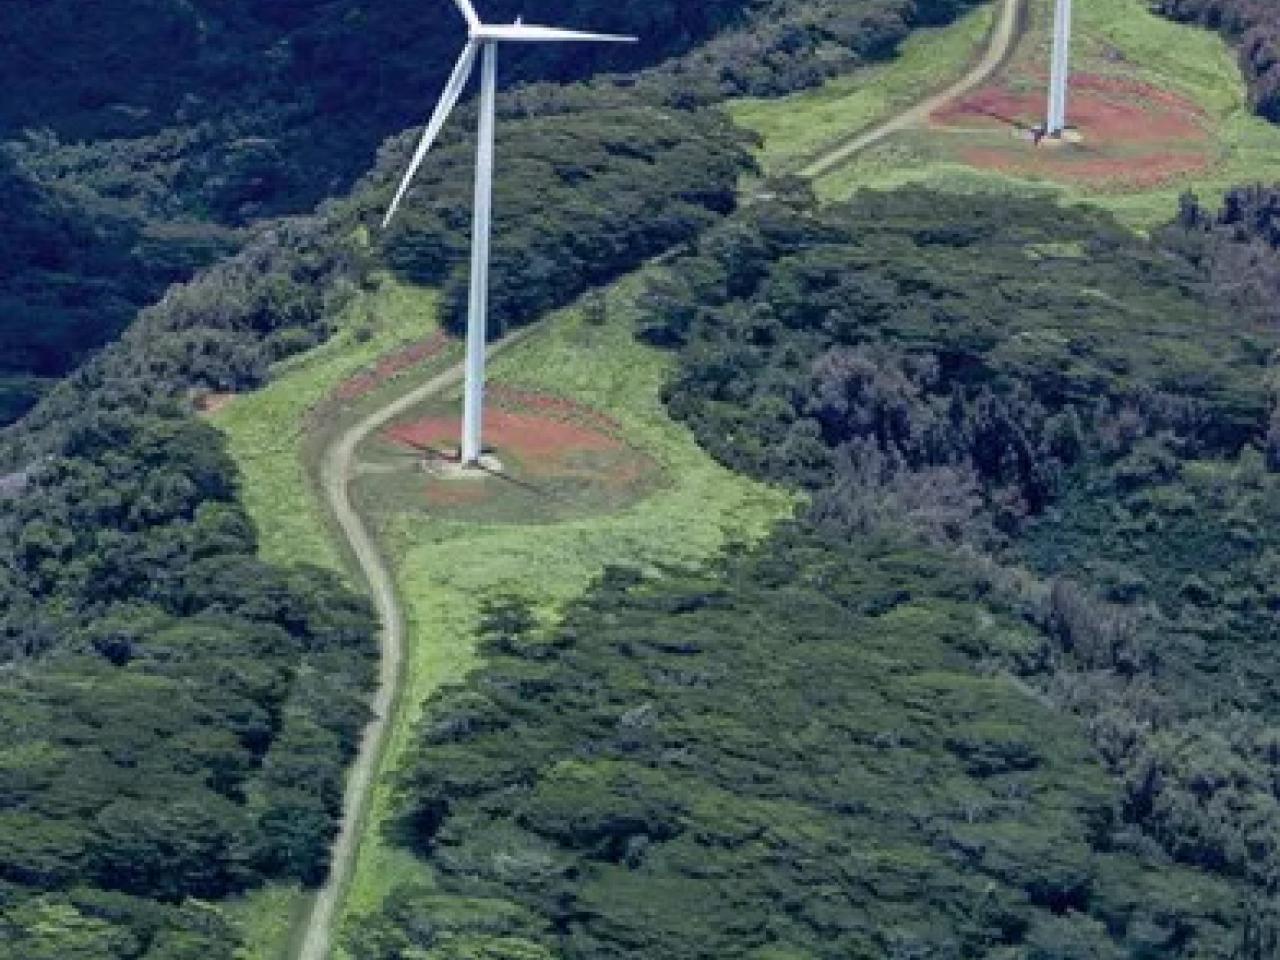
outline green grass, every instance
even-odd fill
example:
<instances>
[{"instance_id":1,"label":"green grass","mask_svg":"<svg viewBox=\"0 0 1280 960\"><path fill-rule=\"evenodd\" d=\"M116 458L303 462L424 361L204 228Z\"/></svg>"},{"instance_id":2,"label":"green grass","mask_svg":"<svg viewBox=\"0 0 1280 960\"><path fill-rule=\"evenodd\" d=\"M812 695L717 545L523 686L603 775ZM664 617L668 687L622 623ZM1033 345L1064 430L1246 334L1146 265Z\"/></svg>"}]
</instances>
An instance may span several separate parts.
<instances>
[{"instance_id":1,"label":"green grass","mask_svg":"<svg viewBox=\"0 0 1280 960\"><path fill-rule=\"evenodd\" d=\"M1104 207L1135 228L1145 230L1172 217L1180 194L1190 189L1211 202L1232 185L1280 178L1280 129L1251 113L1234 51L1215 33L1174 23L1150 12L1141 0L1092 0L1076 5L1073 69L1126 75L1187 96L1201 106L1210 117L1215 161L1210 169L1152 189L1104 192L978 170L951 159L940 138L950 136L920 129L905 131L871 148L820 178L814 186L823 199L840 200L863 188L888 189L917 182L948 190L1038 193L1052 195L1067 203L1087 202ZM763 153L766 165L785 164L801 131L830 129L843 116L837 108L847 94L852 127L864 128L878 118L879 105L909 103L929 87L926 55L923 64L911 70L894 64L869 68L832 81L820 90L790 96L763 108L750 101L733 110L741 122L767 137ZM1032 0L1027 29L1008 69L1046 63L1050 0ZM980 41L981 32L971 17L919 41L921 55L929 45L947 56L962 57L965 45Z\"/></svg>"},{"instance_id":2,"label":"green grass","mask_svg":"<svg viewBox=\"0 0 1280 960\"><path fill-rule=\"evenodd\" d=\"M279 365L269 386L239 397L210 420L221 429L241 475L241 499L258 529L261 556L282 565L317 564L351 577L342 550L329 530L327 517L313 481L316 448L344 418L352 416L362 403L341 411L324 410L326 397L344 380L366 368L383 355L420 340L438 326L435 294L411 289L385 276L374 291L361 294L338 320L338 331L325 344ZM307 897L294 885L275 885L260 889L233 903L227 910L240 927L246 944L236 960L282 960L289 955L290 942Z\"/></svg>"},{"instance_id":3,"label":"green grass","mask_svg":"<svg viewBox=\"0 0 1280 960\"><path fill-rule=\"evenodd\" d=\"M996 6L989 4L975 10L948 27L916 31L902 44L899 57L831 80L820 87L783 98L742 98L728 102L727 108L734 121L764 138L758 156L766 172L772 174L792 171L828 147L840 143L917 102L926 93L943 88L960 77L985 47L985 39L994 24Z\"/></svg>"},{"instance_id":4,"label":"green grass","mask_svg":"<svg viewBox=\"0 0 1280 960\"><path fill-rule=\"evenodd\" d=\"M259 531L261 555L267 560L285 565L308 562L345 572L341 554L329 532L322 506L314 494L308 474L308 439L318 426L311 415L339 383L373 363L379 357L423 338L438 327L436 298L385 277L374 292L361 295L340 320L339 331L325 344L280 365L268 387L240 397L211 419L226 435L229 450L242 474L241 498Z\"/></svg>"},{"instance_id":5,"label":"green grass","mask_svg":"<svg viewBox=\"0 0 1280 960\"><path fill-rule=\"evenodd\" d=\"M409 624L411 648L401 709L389 741L385 770L392 775L413 747L413 730L423 700L444 684L457 681L477 663L473 641L483 600L509 592L529 599L544 616L554 617L564 603L579 595L608 563L649 565L696 562L715 554L727 542L757 538L795 505L787 495L731 473L710 460L685 428L669 420L659 394L668 371L668 357L637 343L632 336L632 303L640 280L631 277L609 292L610 320L604 327L587 324L573 308L553 316L533 337L497 359L491 369L495 382L554 391L601 409L620 423L625 438L659 462L669 480L662 488L617 513L550 524L470 524L424 519L419 511L383 511L381 535L394 561ZM376 789L370 819L347 904L349 916L372 911L395 885L406 880L430 881L423 863L388 841L379 826L390 821L395 807L390 776L383 776Z\"/></svg>"},{"instance_id":6,"label":"green grass","mask_svg":"<svg viewBox=\"0 0 1280 960\"><path fill-rule=\"evenodd\" d=\"M224 909L240 928L246 944L237 954L236 960L286 960L298 917L308 901L308 896L295 885L278 884L261 888L227 904Z\"/></svg>"}]
</instances>

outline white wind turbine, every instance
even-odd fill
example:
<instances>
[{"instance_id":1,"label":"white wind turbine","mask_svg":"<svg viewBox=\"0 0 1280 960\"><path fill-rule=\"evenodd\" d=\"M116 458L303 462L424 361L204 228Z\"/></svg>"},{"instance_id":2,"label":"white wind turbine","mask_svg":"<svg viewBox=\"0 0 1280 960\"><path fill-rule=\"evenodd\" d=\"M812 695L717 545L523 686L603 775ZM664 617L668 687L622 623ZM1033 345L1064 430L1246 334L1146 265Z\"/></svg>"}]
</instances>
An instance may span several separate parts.
<instances>
[{"instance_id":1,"label":"white wind turbine","mask_svg":"<svg viewBox=\"0 0 1280 960\"><path fill-rule=\"evenodd\" d=\"M427 153L461 94L479 53L483 52L475 190L467 335L461 463L468 466L477 465L482 452L481 439L490 248L496 80L496 54L499 43L577 41L636 42L634 37L598 34L525 24L518 19L514 25L487 25L482 23L469 0L453 0L469 26L469 39L458 60L383 221L384 228L389 225Z\"/></svg>"},{"instance_id":2,"label":"white wind turbine","mask_svg":"<svg viewBox=\"0 0 1280 960\"><path fill-rule=\"evenodd\" d=\"M1066 126L1066 114L1069 71L1069 54L1072 12L1072 0L1056 0L1047 119L1044 134L1053 137L1060 137Z\"/></svg>"}]
</instances>

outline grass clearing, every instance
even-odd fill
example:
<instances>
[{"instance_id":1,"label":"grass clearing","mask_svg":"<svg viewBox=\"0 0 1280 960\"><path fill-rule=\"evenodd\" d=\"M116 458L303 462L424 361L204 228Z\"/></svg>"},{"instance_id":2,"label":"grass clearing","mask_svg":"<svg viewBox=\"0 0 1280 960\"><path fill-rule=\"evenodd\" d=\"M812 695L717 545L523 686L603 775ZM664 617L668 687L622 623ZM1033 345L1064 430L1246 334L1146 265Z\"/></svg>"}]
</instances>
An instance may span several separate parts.
<instances>
[{"instance_id":1,"label":"grass clearing","mask_svg":"<svg viewBox=\"0 0 1280 960\"><path fill-rule=\"evenodd\" d=\"M377 402L386 388L341 409L327 410L328 416L317 416L334 390L349 378L370 368L378 359L418 341L438 328L436 297L432 292L412 289L384 276L375 290L359 295L338 320L338 331L323 344L279 365L272 382L260 390L239 396L208 419L220 429L241 474L240 497L258 530L260 555L280 565L315 564L352 576L332 531L313 478L317 450L339 422L367 403ZM236 960L287 960L311 895L292 884L279 884L255 890L229 905L228 914L238 923L246 943Z\"/></svg>"},{"instance_id":2,"label":"grass clearing","mask_svg":"<svg viewBox=\"0 0 1280 960\"><path fill-rule=\"evenodd\" d=\"M382 775L371 797L366 831L346 905L350 914L372 910L399 880L424 878L424 865L385 834L394 812L392 789L398 760L411 745L413 728L423 701L444 684L458 680L477 663L473 636L485 598L515 592L532 599L546 617L577 595L610 563L666 564L695 563L714 555L728 542L757 538L795 505L790 496L735 475L711 461L684 427L671 421L659 396L670 358L633 339L634 298L641 280L633 276L609 291L606 323L587 322L576 308L563 311L490 365L492 381L507 387L550 392L601 411L617 422L622 438L657 463L665 479L657 488L615 513L581 517L559 523L467 523L424 516L420 510L398 510L394 504L363 504L396 572L409 629L410 647L398 717L388 740ZM242 497L258 528L263 556L281 564L318 563L348 574L342 549L333 536L312 475L326 440L363 410L379 406L419 381L421 372L402 375L378 391L335 410L326 401L344 381L432 331L438 306L436 293L387 281L351 307L330 342L282 366L271 385L237 399L210 418L222 429L242 473ZM256 892L232 908L249 942L242 960L278 960L285 952L303 897L295 888L279 887ZM358 479L352 492L360 503L363 483ZM432 370L451 362L452 355L438 358Z\"/></svg>"},{"instance_id":3,"label":"grass clearing","mask_svg":"<svg viewBox=\"0 0 1280 960\"><path fill-rule=\"evenodd\" d=\"M344 380L373 365L380 357L418 341L438 327L436 296L400 284L386 276L374 292L361 295L340 320L339 331L323 345L281 364L272 382L260 390L239 397L210 418L227 437L228 448L242 474L241 498L259 531L261 555L270 562L287 565L308 562L347 572L308 472L309 448L317 425L311 415Z\"/></svg>"},{"instance_id":4,"label":"grass clearing","mask_svg":"<svg viewBox=\"0 0 1280 960\"><path fill-rule=\"evenodd\" d=\"M849 139L916 102L927 92L942 89L959 78L978 56L995 21L996 4L988 4L969 13L952 25L916 31L902 44L898 58L831 79L820 87L782 98L739 98L725 105L734 121L764 138L758 155L766 174L790 173L825 149Z\"/></svg>"},{"instance_id":5,"label":"grass clearing","mask_svg":"<svg viewBox=\"0 0 1280 960\"><path fill-rule=\"evenodd\" d=\"M246 945L236 954L236 960L287 960L297 925L310 899L309 895L295 884L274 884L253 891L228 903L224 909L242 931Z\"/></svg>"},{"instance_id":6,"label":"grass clearing","mask_svg":"<svg viewBox=\"0 0 1280 960\"><path fill-rule=\"evenodd\" d=\"M712 461L684 427L671 421L659 396L670 365L666 355L637 343L632 336L633 302L640 280L632 276L609 291L609 320L603 325L589 324L575 308L556 313L529 339L497 358L490 368L494 382L522 389L550 391L601 411L616 420L627 441L658 462L668 480L661 488L615 513L552 524L475 524L423 517L419 510L401 510L385 503L373 513L380 537L394 561L412 640L400 712L389 741L383 775L372 799L370 821L347 902L348 916L374 911L392 887L405 880L430 881L425 865L386 836L394 811L392 778L411 743L423 701L442 685L460 680L477 662L473 640L483 602L490 597L514 593L529 599L544 616L552 617L610 564L658 565L702 562L731 541L756 539L795 506L791 496L735 475Z\"/></svg>"},{"instance_id":7,"label":"grass clearing","mask_svg":"<svg viewBox=\"0 0 1280 960\"><path fill-rule=\"evenodd\" d=\"M1210 161L1204 170L1185 172L1157 185L1113 185L1105 189L974 167L963 161L956 148L975 141L955 131L918 127L891 136L816 180L815 189L824 200L843 200L860 188L885 189L920 183L947 190L1032 193L1055 197L1063 202L1101 205L1138 230L1147 229L1172 217L1180 194L1190 189L1211 202L1232 185L1280 178L1280 129L1251 113L1234 51L1215 33L1171 22L1150 12L1141 0L1091 0L1075 10L1072 67L1075 72L1124 77L1188 98L1205 112L1211 143ZM860 92L844 118L859 116L855 105L911 101L927 85L920 70L898 70L892 64L860 71L831 82L820 90L784 98L763 111L747 101L734 116L766 137L763 157L785 158L799 130L828 128L836 116L829 104L839 102L839 92ZM1047 69L1052 0L1030 0L1025 30L1014 53L995 81L1014 91L1042 87ZM982 36L967 18L920 41L922 54L929 45L951 55ZM1085 144L1090 151L1102 145Z\"/></svg>"}]
</instances>

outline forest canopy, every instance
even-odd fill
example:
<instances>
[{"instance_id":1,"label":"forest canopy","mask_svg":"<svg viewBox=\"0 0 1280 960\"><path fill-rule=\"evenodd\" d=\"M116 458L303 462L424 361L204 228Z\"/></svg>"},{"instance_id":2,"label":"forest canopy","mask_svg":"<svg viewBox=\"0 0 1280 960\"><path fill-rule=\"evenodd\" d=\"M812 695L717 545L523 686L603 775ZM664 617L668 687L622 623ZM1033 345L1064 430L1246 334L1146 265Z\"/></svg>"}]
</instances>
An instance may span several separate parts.
<instances>
[{"instance_id":1,"label":"forest canopy","mask_svg":"<svg viewBox=\"0 0 1280 960\"><path fill-rule=\"evenodd\" d=\"M518 950L531 957L806 957L1269 958L1280 943L1274 891L1280 812L1274 749L1280 477L1274 455L1276 325L1224 301L1211 250L1239 239L1225 225L1241 196L1213 215L1192 201L1153 241L1137 237L1102 213L1035 200L951 195L910 188L819 207L796 184L707 230L689 253L652 272L638 334L675 352L667 407L731 468L809 492L809 507L755 549L734 551L708 571L611 571L558 623L540 623L518 597L491 606L486 623L488 665L430 704L401 792L406 838L439 878L431 892L407 884L351 931L361 956L388 960L443 950Z\"/></svg>"}]
</instances>

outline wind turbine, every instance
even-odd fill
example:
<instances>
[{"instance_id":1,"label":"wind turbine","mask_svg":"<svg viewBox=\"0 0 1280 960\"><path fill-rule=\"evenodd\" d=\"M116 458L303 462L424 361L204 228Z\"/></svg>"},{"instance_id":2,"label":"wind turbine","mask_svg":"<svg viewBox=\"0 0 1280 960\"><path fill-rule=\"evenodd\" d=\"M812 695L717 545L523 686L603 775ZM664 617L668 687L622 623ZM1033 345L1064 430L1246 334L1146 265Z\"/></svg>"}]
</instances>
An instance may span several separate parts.
<instances>
[{"instance_id":1,"label":"wind turbine","mask_svg":"<svg viewBox=\"0 0 1280 960\"><path fill-rule=\"evenodd\" d=\"M1053 40L1053 47L1047 117L1044 134L1053 137L1060 137L1066 125L1066 110L1069 69L1069 55L1072 9L1072 0L1056 0Z\"/></svg>"},{"instance_id":2,"label":"wind turbine","mask_svg":"<svg viewBox=\"0 0 1280 960\"><path fill-rule=\"evenodd\" d=\"M519 18L514 25L488 25L481 22L470 0L452 0L468 24L469 38L456 64L383 221L384 229L390 224L413 179L466 84L478 55L483 52L479 114L479 135L476 162L473 227L466 350L463 427L460 459L463 466L478 466L480 460L490 252L496 85L496 54L500 42L550 42L567 41L636 42L634 37L589 33L523 23Z\"/></svg>"}]
</instances>

